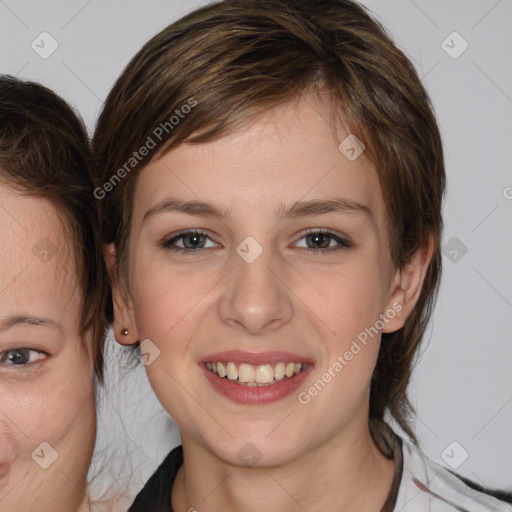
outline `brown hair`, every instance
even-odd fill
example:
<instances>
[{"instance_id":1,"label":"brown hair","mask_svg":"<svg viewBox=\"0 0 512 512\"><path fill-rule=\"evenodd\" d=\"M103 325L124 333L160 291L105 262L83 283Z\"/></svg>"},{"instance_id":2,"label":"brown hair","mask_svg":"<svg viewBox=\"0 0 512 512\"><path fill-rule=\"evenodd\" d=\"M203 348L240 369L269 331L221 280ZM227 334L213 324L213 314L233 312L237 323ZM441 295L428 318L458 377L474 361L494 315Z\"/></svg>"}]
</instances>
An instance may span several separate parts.
<instances>
[{"instance_id":1,"label":"brown hair","mask_svg":"<svg viewBox=\"0 0 512 512\"><path fill-rule=\"evenodd\" d=\"M442 142L429 98L409 60L394 44L381 25L356 3L348 0L225 0L196 10L166 28L150 40L129 63L109 94L98 121L93 141L93 150L96 160L96 194L99 200L104 243L116 242L119 279L126 284L127 244L130 228L133 194L138 173L156 153L167 152L182 142L199 143L215 140L239 127L252 116L297 97L302 93L314 89L330 95L333 103L332 121L341 119L346 129L365 142L367 158L377 167L387 209L392 260L396 268L404 266L419 249L426 247L430 235L434 244L433 255L419 300L402 329L383 334L381 347L371 386L370 417L382 421L387 410L409 436L416 442L409 420L414 411L406 393L415 355L427 326L436 297L441 273L440 241L442 229L441 211L445 182ZM193 109L183 107L194 104Z\"/></svg>"},{"instance_id":2,"label":"brown hair","mask_svg":"<svg viewBox=\"0 0 512 512\"><path fill-rule=\"evenodd\" d=\"M102 381L103 374L103 346L106 326L103 312L105 305L106 268L102 257L97 213L92 198L91 156L88 136L82 121L64 100L40 84L23 81L5 75L0 77L0 182L22 194L47 199L56 209L63 221L64 227L71 241L79 285L82 293L82 309L80 319L80 336L91 345L96 375Z\"/></svg>"}]
</instances>

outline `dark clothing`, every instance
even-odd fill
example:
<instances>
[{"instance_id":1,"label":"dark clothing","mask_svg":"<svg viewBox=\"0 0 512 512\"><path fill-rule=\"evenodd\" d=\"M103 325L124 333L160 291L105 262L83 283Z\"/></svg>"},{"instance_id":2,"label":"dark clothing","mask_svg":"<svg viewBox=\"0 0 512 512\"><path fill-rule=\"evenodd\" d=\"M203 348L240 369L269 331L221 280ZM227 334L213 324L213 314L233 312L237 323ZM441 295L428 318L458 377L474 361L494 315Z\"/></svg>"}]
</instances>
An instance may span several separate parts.
<instances>
[{"instance_id":1,"label":"dark clothing","mask_svg":"<svg viewBox=\"0 0 512 512\"><path fill-rule=\"evenodd\" d=\"M172 450L167 456L136 497L128 512L172 512L171 503L171 492L174 481L179 469L183 463L183 451L181 445Z\"/></svg>"}]
</instances>

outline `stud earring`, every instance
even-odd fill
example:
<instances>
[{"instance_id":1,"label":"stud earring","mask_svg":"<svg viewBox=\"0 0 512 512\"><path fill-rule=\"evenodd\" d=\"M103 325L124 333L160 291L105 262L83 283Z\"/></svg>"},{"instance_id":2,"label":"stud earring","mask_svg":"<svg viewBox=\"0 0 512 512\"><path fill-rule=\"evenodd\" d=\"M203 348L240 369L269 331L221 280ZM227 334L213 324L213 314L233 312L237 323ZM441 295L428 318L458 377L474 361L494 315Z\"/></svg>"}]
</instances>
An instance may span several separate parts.
<instances>
[{"instance_id":1,"label":"stud earring","mask_svg":"<svg viewBox=\"0 0 512 512\"><path fill-rule=\"evenodd\" d=\"M126 328L122 330L121 333L124 337L125 336L129 334L128 328L127 330Z\"/></svg>"}]
</instances>

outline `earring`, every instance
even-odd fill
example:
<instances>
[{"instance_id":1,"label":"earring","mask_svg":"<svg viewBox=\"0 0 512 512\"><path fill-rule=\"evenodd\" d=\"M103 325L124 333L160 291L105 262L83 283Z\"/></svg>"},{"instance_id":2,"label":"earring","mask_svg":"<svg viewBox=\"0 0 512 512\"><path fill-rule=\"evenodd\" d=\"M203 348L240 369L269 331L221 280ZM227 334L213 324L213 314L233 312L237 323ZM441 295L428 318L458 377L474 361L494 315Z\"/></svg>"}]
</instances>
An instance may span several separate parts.
<instances>
[{"instance_id":1,"label":"earring","mask_svg":"<svg viewBox=\"0 0 512 512\"><path fill-rule=\"evenodd\" d=\"M128 328L127 330L126 328L122 330L121 333L124 337L125 336L129 334Z\"/></svg>"}]
</instances>

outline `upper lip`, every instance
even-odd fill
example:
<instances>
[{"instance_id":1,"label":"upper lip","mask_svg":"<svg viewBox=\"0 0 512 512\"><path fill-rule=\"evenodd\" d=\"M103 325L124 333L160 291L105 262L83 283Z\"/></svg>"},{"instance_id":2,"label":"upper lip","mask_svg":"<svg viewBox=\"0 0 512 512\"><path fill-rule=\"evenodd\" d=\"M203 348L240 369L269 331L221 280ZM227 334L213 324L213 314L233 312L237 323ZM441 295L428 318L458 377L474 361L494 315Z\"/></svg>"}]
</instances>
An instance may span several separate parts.
<instances>
[{"instance_id":1,"label":"upper lip","mask_svg":"<svg viewBox=\"0 0 512 512\"><path fill-rule=\"evenodd\" d=\"M309 358L288 352L277 351L257 352L259 353L236 350L216 352L200 360L201 363L212 362L233 362L238 364L245 363L253 365L274 364L281 362L310 363L313 361Z\"/></svg>"}]
</instances>

